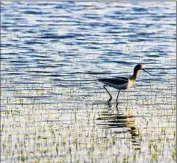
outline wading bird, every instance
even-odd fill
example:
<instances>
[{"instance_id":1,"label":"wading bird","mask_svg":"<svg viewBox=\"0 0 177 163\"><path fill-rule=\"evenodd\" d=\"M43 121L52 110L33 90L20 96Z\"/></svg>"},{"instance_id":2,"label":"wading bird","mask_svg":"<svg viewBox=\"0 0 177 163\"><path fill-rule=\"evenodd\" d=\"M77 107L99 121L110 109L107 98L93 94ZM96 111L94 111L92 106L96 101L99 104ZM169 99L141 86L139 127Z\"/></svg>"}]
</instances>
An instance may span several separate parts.
<instances>
[{"instance_id":1,"label":"wading bird","mask_svg":"<svg viewBox=\"0 0 177 163\"><path fill-rule=\"evenodd\" d=\"M119 90L117 95L116 102L117 103L116 106L117 108L118 103L118 99L120 91L123 90L130 88L134 83L136 80L140 69L141 70L146 71L149 75L154 76L148 72L144 69L143 70L143 65L141 64L139 64L135 66L134 70L133 75L128 78L124 77L107 78L98 79L98 81L102 82L103 83L104 83L103 87L106 91L109 94L110 98L108 101L108 104L112 99L112 97L108 90L107 91L106 86L109 86L114 88L118 90Z\"/></svg>"}]
</instances>

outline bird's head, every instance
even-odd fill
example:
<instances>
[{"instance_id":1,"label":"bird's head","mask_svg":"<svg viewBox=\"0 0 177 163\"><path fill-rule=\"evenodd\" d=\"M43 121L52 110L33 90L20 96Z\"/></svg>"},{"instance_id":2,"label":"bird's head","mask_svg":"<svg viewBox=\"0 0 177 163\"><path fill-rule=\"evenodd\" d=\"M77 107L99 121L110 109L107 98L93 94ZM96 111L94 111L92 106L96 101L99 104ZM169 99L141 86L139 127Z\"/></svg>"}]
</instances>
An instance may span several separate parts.
<instances>
[{"instance_id":1,"label":"bird's head","mask_svg":"<svg viewBox=\"0 0 177 163\"><path fill-rule=\"evenodd\" d=\"M142 70L149 74L149 75L153 76L155 76L151 74L146 70L145 70L143 65L141 64L137 64L134 69L134 72L137 73L138 73L139 70Z\"/></svg>"},{"instance_id":2,"label":"bird's head","mask_svg":"<svg viewBox=\"0 0 177 163\"><path fill-rule=\"evenodd\" d=\"M134 71L143 70L143 65L141 64L137 64L134 69Z\"/></svg>"}]
</instances>

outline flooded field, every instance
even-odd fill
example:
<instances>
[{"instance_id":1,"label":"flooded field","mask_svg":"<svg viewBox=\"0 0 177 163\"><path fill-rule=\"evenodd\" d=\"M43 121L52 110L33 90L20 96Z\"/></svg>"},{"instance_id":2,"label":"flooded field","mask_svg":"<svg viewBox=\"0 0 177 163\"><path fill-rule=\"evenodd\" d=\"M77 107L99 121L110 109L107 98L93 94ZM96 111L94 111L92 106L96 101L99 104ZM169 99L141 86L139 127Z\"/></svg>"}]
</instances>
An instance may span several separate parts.
<instances>
[{"instance_id":1,"label":"flooded field","mask_svg":"<svg viewBox=\"0 0 177 163\"><path fill-rule=\"evenodd\" d=\"M1 162L11 163L16 162L47 163L122 163L145 163L152 162L167 163L176 162L176 60L176 2L127 3L99 2L92 3L88 2L49 2L17 2L2 2L1 7L2 14L1 39ZM96 80L105 77L127 76L132 75L134 66L139 63L143 64L153 77L142 71L133 87L120 93L118 109L116 106L115 99L118 91L113 88L108 88L113 96L112 102L108 105L109 96L103 88L103 84Z\"/></svg>"}]
</instances>

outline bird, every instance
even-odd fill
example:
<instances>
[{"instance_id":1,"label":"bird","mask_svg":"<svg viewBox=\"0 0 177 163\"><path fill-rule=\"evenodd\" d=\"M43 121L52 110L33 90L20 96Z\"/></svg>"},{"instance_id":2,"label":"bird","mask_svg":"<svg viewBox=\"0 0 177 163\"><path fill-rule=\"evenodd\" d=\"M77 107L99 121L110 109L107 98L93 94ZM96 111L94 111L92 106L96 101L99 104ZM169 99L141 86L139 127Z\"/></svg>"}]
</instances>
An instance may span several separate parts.
<instances>
[{"instance_id":1,"label":"bird","mask_svg":"<svg viewBox=\"0 0 177 163\"><path fill-rule=\"evenodd\" d=\"M98 79L98 81L103 83L104 84L103 87L109 95L110 97L108 101L108 103L110 103L112 99L112 97L108 90L107 90L106 86L109 86L114 88L118 90L118 92L116 100L116 108L118 105L118 98L121 91L121 90L125 90L131 87L132 87L136 80L138 76L139 72L139 70L143 70L144 71L150 75L153 76L153 75L149 73L149 72L144 69L142 64L137 64L134 68L133 75L131 75L131 76L127 78L128 77L123 77L107 78L102 78Z\"/></svg>"}]
</instances>

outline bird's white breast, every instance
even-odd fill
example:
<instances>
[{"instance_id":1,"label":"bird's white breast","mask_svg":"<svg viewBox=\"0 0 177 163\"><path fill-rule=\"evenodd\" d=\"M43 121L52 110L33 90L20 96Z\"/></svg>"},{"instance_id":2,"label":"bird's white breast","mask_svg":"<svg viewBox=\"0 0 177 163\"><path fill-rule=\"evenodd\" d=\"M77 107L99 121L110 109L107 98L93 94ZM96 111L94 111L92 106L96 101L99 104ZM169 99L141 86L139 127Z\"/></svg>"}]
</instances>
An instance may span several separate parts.
<instances>
[{"instance_id":1,"label":"bird's white breast","mask_svg":"<svg viewBox=\"0 0 177 163\"><path fill-rule=\"evenodd\" d=\"M135 80L130 80L130 78L127 84L127 88L133 87L131 86L134 84Z\"/></svg>"},{"instance_id":2,"label":"bird's white breast","mask_svg":"<svg viewBox=\"0 0 177 163\"><path fill-rule=\"evenodd\" d=\"M119 89L119 90L122 89L127 89L128 87L128 82L127 82L123 84L118 84L120 85L116 84L108 84L114 88Z\"/></svg>"}]
</instances>

